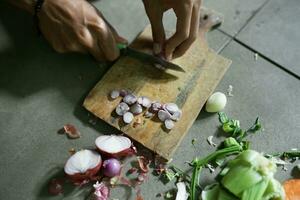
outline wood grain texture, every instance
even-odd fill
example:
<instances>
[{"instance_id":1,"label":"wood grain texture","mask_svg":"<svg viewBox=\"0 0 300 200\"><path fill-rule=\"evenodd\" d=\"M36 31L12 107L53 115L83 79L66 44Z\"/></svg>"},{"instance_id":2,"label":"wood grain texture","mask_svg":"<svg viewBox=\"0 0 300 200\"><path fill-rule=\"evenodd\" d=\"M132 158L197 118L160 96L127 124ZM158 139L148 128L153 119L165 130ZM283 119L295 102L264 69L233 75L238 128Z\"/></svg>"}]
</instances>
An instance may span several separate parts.
<instances>
[{"instance_id":1,"label":"wood grain texture","mask_svg":"<svg viewBox=\"0 0 300 200\"><path fill-rule=\"evenodd\" d=\"M167 160L171 158L177 147L192 125L206 101L217 85L230 65L231 61L220 56L208 48L201 38L199 37L184 56L174 60L173 62L183 67L186 72L185 73L168 70L164 73L149 64L143 63L137 59L125 56L120 58L94 87L84 101L84 107L98 117L126 134L149 149L157 153ZM146 96L154 100L158 100L162 102L174 102L182 109L183 115L179 122L175 122L175 128L168 132L163 127L157 118L149 119L144 118L142 114L138 116L143 122L141 125L135 126L132 124L128 125L124 125L121 118L117 117L114 110L121 100L121 98L114 100L109 99L109 92L114 89L128 89L138 96ZM148 26L133 43L131 47L148 53L152 52L151 28Z\"/></svg>"}]
</instances>

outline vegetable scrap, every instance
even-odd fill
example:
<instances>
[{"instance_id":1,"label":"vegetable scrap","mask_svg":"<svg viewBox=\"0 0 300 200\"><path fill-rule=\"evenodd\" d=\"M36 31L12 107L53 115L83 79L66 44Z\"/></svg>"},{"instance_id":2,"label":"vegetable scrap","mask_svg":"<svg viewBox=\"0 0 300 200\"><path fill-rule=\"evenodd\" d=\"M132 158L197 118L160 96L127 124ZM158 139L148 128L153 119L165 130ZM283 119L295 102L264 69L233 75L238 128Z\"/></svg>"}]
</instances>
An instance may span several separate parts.
<instances>
[{"instance_id":1,"label":"vegetable scrap","mask_svg":"<svg viewBox=\"0 0 300 200\"><path fill-rule=\"evenodd\" d=\"M100 184L98 181L93 185L95 192L94 190L93 196L94 194L94 199L97 200L108 200L109 196L109 188L103 183L101 182Z\"/></svg>"},{"instance_id":2,"label":"vegetable scrap","mask_svg":"<svg viewBox=\"0 0 300 200\"><path fill-rule=\"evenodd\" d=\"M223 112L219 112L218 114L219 116L219 120L221 124L222 128L224 132L229 134L230 136L235 138L239 141L246 137L251 133L254 134L262 129L262 127L258 117L256 119L254 123L251 127L246 130L241 129L239 120L229 119L227 115Z\"/></svg>"},{"instance_id":3,"label":"vegetable scrap","mask_svg":"<svg viewBox=\"0 0 300 200\"><path fill-rule=\"evenodd\" d=\"M300 179L292 179L285 181L283 184L283 185L285 192L286 196L286 200L299 200L300 198Z\"/></svg>"},{"instance_id":4,"label":"vegetable scrap","mask_svg":"<svg viewBox=\"0 0 300 200\"><path fill-rule=\"evenodd\" d=\"M144 118L152 118L156 114L159 120L163 123L165 128L169 130L173 129L175 125L174 121L175 122L179 121L182 115L182 111L179 108L175 103L168 103L162 104L157 101L151 101L149 97L143 96L138 97L132 93L127 90L124 89L120 90L112 90L108 96L113 100L118 99L116 98L122 97L122 102L118 104L114 111L118 114L116 115L122 116L123 122L126 124L130 124L134 121L134 117L143 113ZM135 121L133 124L133 128L136 128L138 124Z\"/></svg>"},{"instance_id":5,"label":"vegetable scrap","mask_svg":"<svg viewBox=\"0 0 300 200\"><path fill-rule=\"evenodd\" d=\"M70 124L65 124L67 125L64 125L62 129L57 132L61 133L65 133L68 137L68 138L72 139L76 139L81 137L81 135L79 131L77 130L75 126Z\"/></svg>"},{"instance_id":6,"label":"vegetable scrap","mask_svg":"<svg viewBox=\"0 0 300 200\"><path fill-rule=\"evenodd\" d=\"M54 195L58 195L63 193L63 181L58 179L52 179L49 184L48 191L49 194Z\"/></svg>"},{"instance_id":7,"label":"vegetable scrap","mask_svg":"<svg viewBox=\"0 0 300 200\"><path fill-rule=\"evenodd\" d=\"M175 185L177 186L177 190L178 190L176 195L176 199L174 200L187 200L188 198L188 194L186 190L186 186L184 182L179 182Z\"/></svg>"},{"instance_id":8,"label":"vegetable scrap","mask_svg":"<svg viewBox=\"0 0 300 200\"><path fill-rule=\"evenodd\" d=\"M70 156L65 165L64 170L67 179L54 179L49 182L48 190L50 194L58 195L63 193L63 183L71 183L75 186L82 186L92 181L94 189L91 198L95 200L106 200L110 199L110 190L114 187L120 185L133 188L136 192L136 199L142 200L140 185L144 183L148 178L148 176L150 161L143 156L133 156L132 158L136 160L137 166L131 168L126 172L124 172L127 164L132 163L132 159L129 160L129 156L136 154L136 149L129 138L117 135L103 135L96 138L95 142L97 150L84 149L77 152ZM136 176L132 179L124 177L130 174ZM124 160L128 158L128 161Z\"/></svg>"},{"instance_id":9,"label":"vegetable scrap","mask_svg":"<svg viewBox=\"0 0 300 200\"><path fill-rule=\"evenodd\" d=\"M220 92L216 92L210 96L207 101L206 104L205 108L207 112L212 113L219 112L225 108L227 101L226 95L223 93Z\"/></svg>"},{"instance_id":10,"label":"vegetable scrap","mask_svg":"<svg viewBox=\"0 0 300 200\"><path fill-rule=\"evenodd\" d=\"M232 92L233 92L233 86L231 85L229 85L227 90L227 94L229 97L233 97L234 96Z\"/></svg>"},{"instance_id":11,"label":"vegetable scrap","mask_svg":"<svg viewBox=\"0 0 300 200\"><path fill-rule=\"evenodd\" d=\"M213 136L208 136L207 141L210 146L216 147L217 145L217 144L213 142Z\"/></svg>"}]
</instances>

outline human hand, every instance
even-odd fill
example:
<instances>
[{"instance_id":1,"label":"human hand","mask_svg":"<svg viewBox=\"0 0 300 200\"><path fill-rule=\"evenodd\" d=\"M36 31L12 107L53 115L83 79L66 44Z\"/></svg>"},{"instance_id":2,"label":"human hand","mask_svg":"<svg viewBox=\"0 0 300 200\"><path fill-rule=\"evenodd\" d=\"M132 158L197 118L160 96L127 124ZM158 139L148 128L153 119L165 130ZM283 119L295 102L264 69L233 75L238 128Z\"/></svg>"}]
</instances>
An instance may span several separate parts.
<instances>
[{"instance_id":1,"label":"human hand","mask_svg":"<svg viewBox=\"0 0 300 200\"><path fill-rule=\"evenodd\" d=\"M109 24L98 10L85 0L45 0L41 10L38 15L39 21L39 26L42 33L55 50L62 53L67 52L75 52L90 53L99 61L103 60L114 61L119 55L119 51L116 44L119 43L128 43L124 38L120 37L113 27Z\"/></svg>"},{"instance_id":2,"label":"human hand","mask_svg":"<svg viewBox=\"0 0 300 200\"><path fill-rule=\"evenodd\" d=\"M200 11L202 0L143 0L146 12L150 21L152 29L153 40L154 42L153 46L153 50L154 54L163 54L167 60L170 60L182 56L189 48L196 39L198 34L199 29ZM174 35L170 38L166 40L165 32L162 20L164 11L172 8L177 18L176 31Z\"/></svg>"}]
</instances>

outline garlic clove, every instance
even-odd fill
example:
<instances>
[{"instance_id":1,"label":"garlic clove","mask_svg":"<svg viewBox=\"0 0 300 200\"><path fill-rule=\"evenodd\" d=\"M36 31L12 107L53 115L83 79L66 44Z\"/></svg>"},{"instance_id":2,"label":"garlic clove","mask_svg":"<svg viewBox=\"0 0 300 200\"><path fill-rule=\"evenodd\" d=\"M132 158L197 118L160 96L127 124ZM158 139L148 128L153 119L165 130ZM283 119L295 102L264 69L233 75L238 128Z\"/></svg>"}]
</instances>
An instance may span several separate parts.
<instances>
[{"instance_id":1,"label":"garlic clove","mask_svg":"<svg viewBox=\"0 0 300 200\"><path fill-rule=\"evenodd\" d=\"M127 94L123 99L123 101L129 105L131 105L135 103L136 103L137 99L137 97L135 95L131 94Z\"/></svg>"},{"instance_id":2,"label":"garlic clove","mask_svg":"<svg viewBox=\"0 0 300 200\"><path fill-rule=\"evenodd\" d=\"M169 130L171 130L174 126L174 122L170 119L166 119L164 122L165 127Z\"/></svg>"},{"instance_id":3,"label":"garlic clove","mask_svg":"<svg viewBox=\"0 0 300 200\"><path fill-rule=\"evenodd\" d=\"M110 96L112 99L116 99L117 98L120 96L120 92L117 90L113 90L112 92L111 90Z\"/></svg>"}]
</instances>

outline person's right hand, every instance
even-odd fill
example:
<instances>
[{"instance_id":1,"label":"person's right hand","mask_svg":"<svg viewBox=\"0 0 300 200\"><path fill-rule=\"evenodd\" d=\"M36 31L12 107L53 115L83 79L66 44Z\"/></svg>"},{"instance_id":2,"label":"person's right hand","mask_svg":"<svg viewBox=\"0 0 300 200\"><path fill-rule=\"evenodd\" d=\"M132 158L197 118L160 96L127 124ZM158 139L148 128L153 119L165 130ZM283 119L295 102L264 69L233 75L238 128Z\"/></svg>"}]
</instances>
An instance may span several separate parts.
<instances>
[{"instance_id":1,"label":"person's right hand","mask_svg":"<svg viewBox=\"0 0 300 200\"><path fill-rule=\"evenodd\" d=\"M126 43L127 41L118 35L111 25L107 22L98 10L85 0L45 0L41 10L38 15L39 21L39 26L42 33L56 51L63 53L66 52L75 52L90 53L98 60L104 60L113 61L120 55L116 43Z\"/></svg>"}]
</instances>

